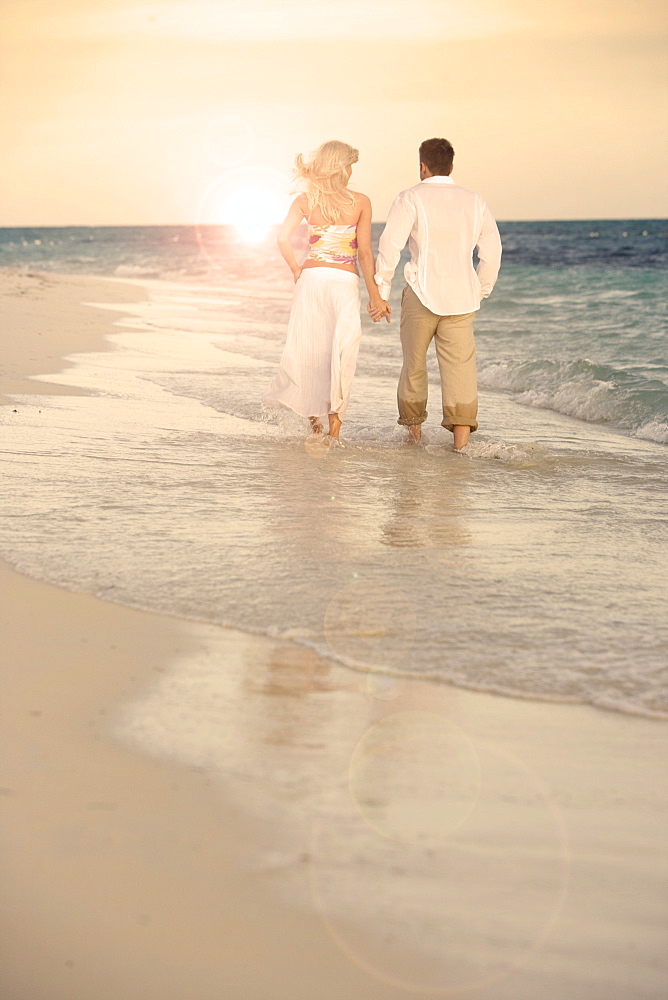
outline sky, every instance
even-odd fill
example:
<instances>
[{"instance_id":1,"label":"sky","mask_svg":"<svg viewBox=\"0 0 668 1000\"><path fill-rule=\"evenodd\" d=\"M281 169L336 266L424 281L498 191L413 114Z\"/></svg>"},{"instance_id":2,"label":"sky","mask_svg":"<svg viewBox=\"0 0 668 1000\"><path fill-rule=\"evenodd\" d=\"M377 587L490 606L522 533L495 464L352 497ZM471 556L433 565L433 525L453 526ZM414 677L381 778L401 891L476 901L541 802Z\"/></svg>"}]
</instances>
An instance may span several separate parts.
<instances>
[{"instance_id":1,"label":"sky","mask_svg":"<svg viewBox=\"0 0 668 1000\"><path fill-rule=\"evenodd\" d=\"M294 157L336 137L361 151L350 186L371 196L375 221L383 221L395 194L418 181L418 146L425 137L446 136L456 148L454 181L482 193L498 220L668 217L668 13L664 0L159 0L148 4L129 0L0 0L0 226L185 224L230 221L231 205L253 197L270 213L281 214L287 200Z\"/></svg>"}]
</instances>

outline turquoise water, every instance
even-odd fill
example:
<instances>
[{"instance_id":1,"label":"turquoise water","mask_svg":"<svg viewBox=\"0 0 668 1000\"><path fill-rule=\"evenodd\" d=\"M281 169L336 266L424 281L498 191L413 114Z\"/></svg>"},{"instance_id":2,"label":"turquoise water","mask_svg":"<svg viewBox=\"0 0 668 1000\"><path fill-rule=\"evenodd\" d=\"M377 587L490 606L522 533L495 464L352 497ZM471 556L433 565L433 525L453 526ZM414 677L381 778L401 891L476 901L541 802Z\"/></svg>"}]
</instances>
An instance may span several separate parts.
<instances>
[{"instance_id":1,"label":"turquoise water","mask_svg":"<svg viewBox=\"0 0 668 1000\"><path fill-rule=\"evenodd\" d=\"M626 268L565 267L561 269L507 265L494 296L482 313L478 327L481 385L508 392L521 404L549 408L591 423L607 423L631 435L668 444L668 342L666 336L666 273L658 269Z\"/></svg>"}]
</instances>

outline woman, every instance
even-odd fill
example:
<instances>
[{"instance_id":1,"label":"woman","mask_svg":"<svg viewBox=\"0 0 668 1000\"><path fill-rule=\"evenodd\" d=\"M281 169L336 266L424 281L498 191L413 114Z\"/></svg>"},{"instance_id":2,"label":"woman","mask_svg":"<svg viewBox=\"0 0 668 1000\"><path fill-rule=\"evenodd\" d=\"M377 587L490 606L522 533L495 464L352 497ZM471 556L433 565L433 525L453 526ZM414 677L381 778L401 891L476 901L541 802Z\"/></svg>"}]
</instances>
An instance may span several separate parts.
<instances>
[{"instance_id":1,"label":"woman","mask_svg":"<svg viewBox=\"0 0 668 1000\"><path fill-rule=\"evenodd\" d=\"M369 296L369 308L376 321L385 315L389 322L389 306L382 300L374 280L374 259L371 247L371 203L366 195L349 190L347 185L359 152L345 143L330 140L319 147L308 162L297 155L295 174L306 183L306 191L294 200L278 235L278 246L293 274L296 285L285 345L278 372L262 401L282 405L309 419L313 434L323 434L323 416L328 417L330 442L337 441L348 402L361 336L358 260ZM308 224L309 250L307 258L301 266L295 260L290 237L305 218Z\"/></svg>"}]
</instances>

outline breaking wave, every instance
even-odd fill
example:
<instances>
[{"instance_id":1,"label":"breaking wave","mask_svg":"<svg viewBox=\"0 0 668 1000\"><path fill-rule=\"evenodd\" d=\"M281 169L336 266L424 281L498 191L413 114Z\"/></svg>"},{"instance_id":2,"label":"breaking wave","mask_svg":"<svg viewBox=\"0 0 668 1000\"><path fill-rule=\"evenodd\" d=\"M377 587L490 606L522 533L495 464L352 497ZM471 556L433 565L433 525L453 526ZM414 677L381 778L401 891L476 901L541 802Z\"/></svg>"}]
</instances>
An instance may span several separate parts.
<instances>
[{"instance_id":1,"label":"breaking wave","mask_svg":"<svg viewBox=\"0 0 668 1000\"><path fill-rule=\"evenodd\" d=\"M660 443L668 443L668 385L650 372L619 369L585 359L566 361L541 359L529 361L508 361L491 363L481 366L478 378L482 387L510 392L517 403L548 409L591 423L608 423L622 429L631 436Z\"/></svg>"}]
</instances>

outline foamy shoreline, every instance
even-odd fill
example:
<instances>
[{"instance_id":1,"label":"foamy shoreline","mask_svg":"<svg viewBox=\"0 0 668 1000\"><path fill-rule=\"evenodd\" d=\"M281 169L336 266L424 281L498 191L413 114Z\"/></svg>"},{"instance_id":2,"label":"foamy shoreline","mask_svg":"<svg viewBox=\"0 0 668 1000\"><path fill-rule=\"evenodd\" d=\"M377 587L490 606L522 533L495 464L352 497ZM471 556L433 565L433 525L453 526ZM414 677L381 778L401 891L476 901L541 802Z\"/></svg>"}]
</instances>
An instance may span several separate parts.
<instances>
[{"instance_id":1,"label":"foamy shoreline","mask_svg":"<svg viewBox=\"0 0 668 1000\"><path fill-rule=\"evenodd\" d=\"M409 995L398 983L412 985L417 995L479 996L485 1000L659 998L665 987L666 896L660 868L666 813L665 749L668 732L661 723L603 713L585 706L525 702L410 680L391 690L370 688L366 678L279 641L125 608L28 579L3 566L8 628L5 674L5 809L4 994L12 1000L82 1000L137 996L137 1000L236 999L392 1000ZM470 817L451 829L449 813L419 819L417 834L427 833L442 905L427 904L425 857L420 845L378 833L378 812L345 814L340 785L374 728L395 716L411 725L440 719L456 736L455 751L472 753L481 770ZM80 301L128 302L144 293L133 285L107 279L0 273L6 328L14 338L1 390L10 393L59 391L24 376L58 369L63 355L102 347L109 317ZM141 752L142 726L157 746L170 724L164 698L178 700L180 685L198 683L202 677L202 718L220 733L227 766L210 761L198 742L187 765ZM429 911L451 930L442 953L409 936ZM229 679L224 703L206 705L206 671L222 668ZM420 801L392 803L399 833L413 829L407 817L420 814ZM378 893L381 918L365 924L361 896ZM111 740L107 719L134 728L134 741ZM374 771L363 801L389 788ZM397 768L410 779L411 757L400 752ZM335 890L336 883L351 885L349 898Z\"/></svg>"}]
</instances>

